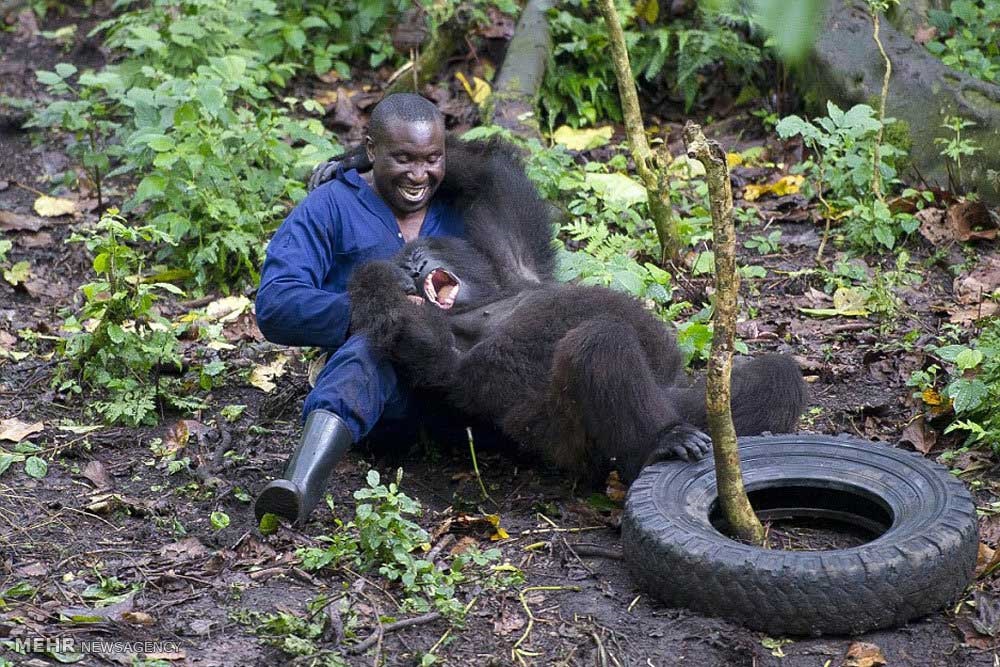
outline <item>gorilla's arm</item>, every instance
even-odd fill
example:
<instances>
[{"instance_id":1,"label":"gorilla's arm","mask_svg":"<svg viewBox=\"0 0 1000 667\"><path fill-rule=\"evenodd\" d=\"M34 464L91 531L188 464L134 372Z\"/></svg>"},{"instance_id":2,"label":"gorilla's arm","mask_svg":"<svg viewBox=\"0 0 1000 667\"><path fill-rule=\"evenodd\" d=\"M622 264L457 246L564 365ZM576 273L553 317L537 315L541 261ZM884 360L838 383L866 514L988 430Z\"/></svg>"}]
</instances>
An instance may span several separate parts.
<instances>
[{"instance_id":1,"label":"gorilla's arm","mask_svg":"<svg viewBox=\"0 0 1000 667\"><path fill-rule=\"evenodd\" d=\"M455 346L455 339L441 310L417 297L412 278L396 264L385 261L374 261L361 266L351 278L348 289L351 306L351 334L364 334L373 348L394 362L398 370L419 386L447 389L453 387L461 355Z\"/></svg>"}]
</instances>

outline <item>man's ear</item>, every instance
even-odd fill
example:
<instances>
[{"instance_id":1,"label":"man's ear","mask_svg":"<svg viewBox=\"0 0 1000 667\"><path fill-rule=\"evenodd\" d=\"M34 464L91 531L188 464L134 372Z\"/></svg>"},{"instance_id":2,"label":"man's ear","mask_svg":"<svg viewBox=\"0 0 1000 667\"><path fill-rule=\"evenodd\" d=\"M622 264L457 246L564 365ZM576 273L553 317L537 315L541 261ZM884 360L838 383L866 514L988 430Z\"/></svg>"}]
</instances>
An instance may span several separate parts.
<instances>
[{"instance_id":1,"label":"man's ear","mask_svg":"<svg viewBox=\"0 0 1000 667\"><path fill-rule=\"evenodd\" d=\"M369 162L374 162L375 156L375 144L374 139L369 135L365 135L364 140L365 151Z\"/></svg>"}]
</instances>

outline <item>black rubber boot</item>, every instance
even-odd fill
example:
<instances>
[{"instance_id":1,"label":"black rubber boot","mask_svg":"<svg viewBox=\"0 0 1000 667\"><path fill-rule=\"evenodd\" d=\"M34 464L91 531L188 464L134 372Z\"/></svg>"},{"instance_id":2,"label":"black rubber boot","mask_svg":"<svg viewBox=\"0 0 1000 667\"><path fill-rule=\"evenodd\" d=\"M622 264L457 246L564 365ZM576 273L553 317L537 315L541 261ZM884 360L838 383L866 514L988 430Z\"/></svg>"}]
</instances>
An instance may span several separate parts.
<instances>
[{"instance_id":1,"label":"black rubber boot","mask_svg":"<svg viewBox=\"0 0 1000 667\"><path fill-rule=\"evenodd\" d=\"M272 513L286 518L294 523L303 523L318 501L326 486L329 475L334 465L344 454L353 442L353 436L344 422L334 413L321 409L308 413L300 442L288 462L282 479L275 480L266 485L255 501L254 511L258 522L265 513Z\"/></svg>"}]
</instances>

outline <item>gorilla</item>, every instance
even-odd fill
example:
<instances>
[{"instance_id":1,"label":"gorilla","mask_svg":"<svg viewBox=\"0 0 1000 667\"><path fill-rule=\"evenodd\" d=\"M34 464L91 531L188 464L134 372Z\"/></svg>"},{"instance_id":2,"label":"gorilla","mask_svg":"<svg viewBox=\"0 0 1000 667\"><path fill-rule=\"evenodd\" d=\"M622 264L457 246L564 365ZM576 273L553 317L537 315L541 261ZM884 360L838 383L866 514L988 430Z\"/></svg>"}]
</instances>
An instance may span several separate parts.
<instances>
[{"instance_id":1,"label":"gorilla","mask_svg":"<svg viewBox=\"0 0 1000 667\"><path fill-rule=\"evenodd\" d=\"M663 458L699 459L709 451L703 381L688 382L672 327L660 321L631 296L607 288L560 283L554 279L555 251L548 207L525 174L515 148L501 141L465 142L449 138L447 172L439 195L453 198L465 219L467 238L426 238L407 243L394 260L369 262L354 272L349 286L352 331L366 334L375 348L386 355L414 388L440 391L451 408L495 423L511 440L531 448L584 482L599 483L613 468L629 483L645 465ZM786 356L766 355L736 367L733 374L732 409L737 435L793 431L806 402L806 389L796 362ZM356 152L345 164L365 168Z\"/></svg>"}]
</instances>

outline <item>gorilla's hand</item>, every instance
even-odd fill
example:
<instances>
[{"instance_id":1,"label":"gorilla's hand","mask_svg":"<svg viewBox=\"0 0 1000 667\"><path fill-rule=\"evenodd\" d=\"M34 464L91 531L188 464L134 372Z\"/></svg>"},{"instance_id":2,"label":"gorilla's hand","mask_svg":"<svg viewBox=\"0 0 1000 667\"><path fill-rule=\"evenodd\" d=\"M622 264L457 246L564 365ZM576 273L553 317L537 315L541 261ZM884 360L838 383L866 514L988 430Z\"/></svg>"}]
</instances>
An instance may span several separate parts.
<instances>
[{"instance_id":1,"label":"gorilla's hand","mask_svg":"<svg viewBox=\"0 0 1000 667\"><path fill-rule=\"evenodd\" d=\"M355 270L348 287L348 293L351 306L351 333L365 333L375 348L385 351L392 349L403 326L408 310L418 307L408 301L407 295L417 293L413 280L401 267L389 261L372 261Z\"/></svg>"},{"instance_id":2,"label":"gorilla's hand","mask_svg":"<svg viewBox=\"0 0 1000 667\"><path fill-rule=\"evenodd\" d=\"M678 458L690 462L700 460L711 451L712 442L710 437L690 424L682 423L662 431L656 436L656 446L644 463L644 467L659 461Z\"/></svg>"},{"instance_id":3,"label":"gorilla's hand","mask_svg":"<svg viewBox=\"0 0 1000 667\"><path fill-rule=\"evenodd\" d=\"M334 157L324 162L317 164L313 169L307 183L307 190L311 192L320 185L334 178L339 167L343 167L345 172L355 168L361 173L368 171L372 168L372 163L368 158L363 144L348 150L346 153Z\"/></svg>"}]
</instances>

